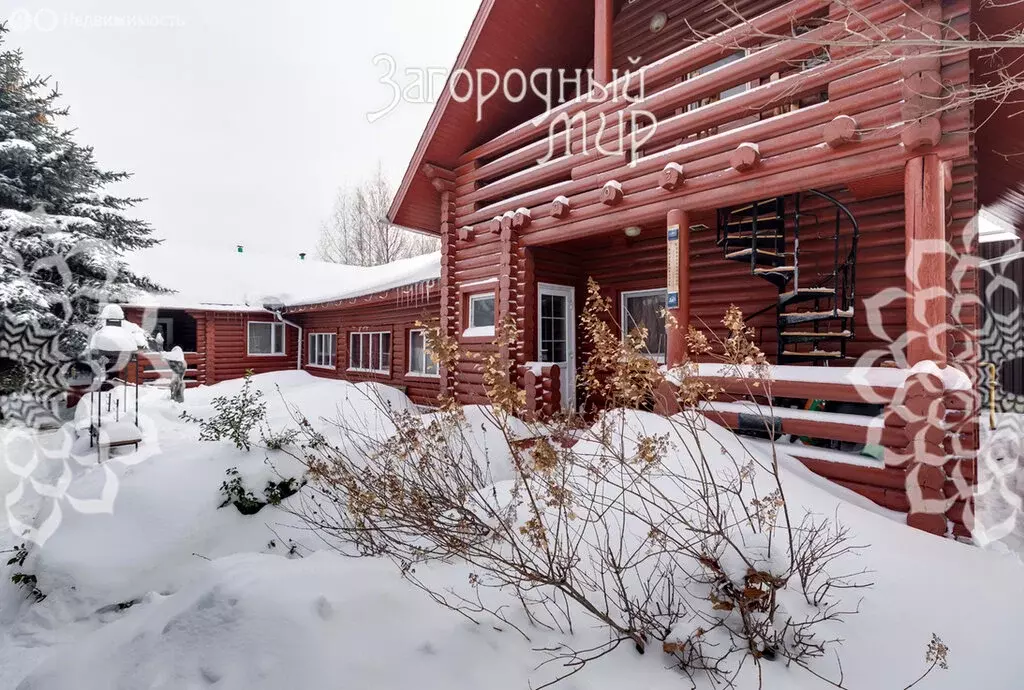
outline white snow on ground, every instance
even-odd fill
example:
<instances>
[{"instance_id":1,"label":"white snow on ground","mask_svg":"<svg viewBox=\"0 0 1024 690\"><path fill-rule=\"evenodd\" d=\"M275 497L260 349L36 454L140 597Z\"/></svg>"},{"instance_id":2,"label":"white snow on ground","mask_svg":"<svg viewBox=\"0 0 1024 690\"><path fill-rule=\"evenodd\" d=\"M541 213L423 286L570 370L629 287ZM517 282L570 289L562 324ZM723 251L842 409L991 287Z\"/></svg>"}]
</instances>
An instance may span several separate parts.
<instances>
[{"instance_id":1,"label":"white snow on ground","mask_svg":"<svg viewBox=\"0 0 1024 690\"><path fill-rule=\"evenodd\" d=\"M12 429L0 430L6 463L0 463L0 490L9 496L34 460L38 461L15 511L20 520L45 519L57 504L45 491L53 485L80 501L100 501L113 481L117 489L108 511L84 515L63 499L61 524L41 548L33 549L23 569L35 573L46 600L34 603L9 577L19 567L0 564L0 690L75 690L219 688L231 690L335 690L339 688L478 690L517 690L541 684L563 669L537 665L546 658L535 649L568 641L558 633L529 627L513 606L508 612L531 640L490 619L479 625L441 607L401 578L389 560L345 558L327 550L286 511L271 506L245 517L231 506L218 509L226 470L237 467L247 486L255 488L278 476L293 476L301 469L284 454L255 448L247 454L226 442L198 442L198 428L179 419L180 410L205 418L213 397L238 392L241 380L188 390L184 407L170 402L166 390L146 389L141 402L146 438L138 453L124 452L97 466L85 443L69 444L60 434L30 439ZM805 472L782 467L789 506L840 517L867 550L843 565L851 570L869 569L873 587L859 592L862 611L829 631L840 637L846 688L903 688L922 672L927 641L936 632L950 647L949 670L933 672L921 689L1016 688L1024 671L1018 640L1019 621L1024 617L1024 566L1012 555L995 553L914 531L808 480ZM333 427L319 420L353 415L370 435L389 434L390 425L376 409L378 393L412 414L415 410L398 391L317 378L293 370L253 378L266 395L270 427L295 426L281 395L331 437ZM689 687L658 651L641 656L624 645L560 686L598 690ZM463 452L487 459L494 482L512 476L504 442L480 409L468 408L466 426L479 432ZM766 661L762 688L827 688L807 672ZM469 570L457 563L422 566L417 574L432 585L464 585ZM584 648L607 639L606 632L578 613L574 644ZM636 423L657 431L666 423L653 415L632 413ZM0 551L21 542L0 521ZM737 443L730 433L712 425L708 433L724 446ZM738 680L740 690L759 687L749 672ZM832 674L835 660L825 660L819 668ZM29 452L33 443L49 450ZM294 539L298 557L288 553Z\"/></svg>"}]
</instances>

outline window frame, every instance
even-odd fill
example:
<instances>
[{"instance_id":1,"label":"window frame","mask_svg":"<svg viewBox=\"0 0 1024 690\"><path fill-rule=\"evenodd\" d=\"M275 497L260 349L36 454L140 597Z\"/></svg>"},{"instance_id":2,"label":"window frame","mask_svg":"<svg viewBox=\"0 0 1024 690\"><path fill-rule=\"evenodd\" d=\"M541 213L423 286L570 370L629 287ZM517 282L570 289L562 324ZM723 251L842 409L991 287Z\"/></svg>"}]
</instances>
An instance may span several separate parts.
<instances>
[{"instance_id":1,"label":"window frame","mask_svg":"<svg viewBox=\"0 0 1024 690\"><path fill-rule=\"evenodd\" d=\"M496 326L497 314L497 301L495 293L491 292L482 292L469 295L467 305L467 323L469 329L476 329L493 328ZM490 300L494 306L492 310L494 317L491 324L485 324L478 325L474 323L474 311L473 307L475 302L484 301Z\"/></svg>"},{"instance_id":2,"label":"window frame","mask_svg":"<svg viewBox=\"0 0 1024 690\"><path fill-rule=\"evenodd\" d=\"M287 356L287 337L284 323L277 321L259 321L252 320L247 321L246 334L246 351L248 357L282 357ZM271 352L265 353L252 352L251 347L251 329L254 325L267 326L271 326ZM276 345L280 345L280 351L274 351ZM276 334L280 329L280 343Z\"/></svg>"},{"instance_id":3,"label":"window frame","mask_svg":"<svg viewBox=\"0 0 1024 690\"><path fill-rule=\"evenodd\" d=\"M667 287L665 288L657 288L637 290L622 291L620 294L620 314L621 336L624 343L630 331L627 307L627 302L629 298L645 297L658 295L665 297L667 307ZM642 354L660 364L665 364L667 357L667 324L666 326L666 334L665 353L654 353L646 352Z\"/></svg>"},{"instance_id":4,"label":"window frame","mask_svg":"<svg viewBox=\"0 0 1024 690\"><path fill-rule=\"evenodd\" d=\"M307 359L306 366L308 367L335 370L337 367L337 332L322 332L318 331L309 333ZM318 354L321 352L330 352L329 364L322 364L318 362L311 361L314 351L313 342L318 339L321 341L325 339L329 340L333 339L333 347L321 349L317 349Z\"/></svg>"},{"instance_id":5,"label":"window frame","mask_svg":"<svg viewBox=\"0 0 1024 690\"><path fill-rule=\"evenodd\" d=\"M408 330L407 347L408 351L407 376L427 378L439 378L440 374L440 368L438 362L433 362L436 371L432 374L426 370L426 361L429 357L433 361L433 359L427 349L425 334L426 330L419 328L414 328ZM422 369L418 371L413 368L413 355L412 338L415 333L421 334L423 338L422 362L421 363Z\"/></svg>"},{"instance_id":6,"label":"window frame","mask_svg":"<svg viewBox=\"0 0 1024 690\"><path fill-rule=\"evenodd\" d=\"M391 376L393 361L393 335L391 330L378 330L374 331L349 331L348 371L353 372ZM360 346L359 350L361 363L363 353L362 340L365 335L369 346L369 358L374 354L373 342L376 337L377 343L376 353L377 359L376 363L379 368L367 368L360 366L353 366L352 357L354 352L353 341L355 337L360 337ZM386 350L382 347L383 335L388 335L388 346ZM383 368L382 361L385 351L387 355L387 365Z\"/></svg>"}]
</instances>

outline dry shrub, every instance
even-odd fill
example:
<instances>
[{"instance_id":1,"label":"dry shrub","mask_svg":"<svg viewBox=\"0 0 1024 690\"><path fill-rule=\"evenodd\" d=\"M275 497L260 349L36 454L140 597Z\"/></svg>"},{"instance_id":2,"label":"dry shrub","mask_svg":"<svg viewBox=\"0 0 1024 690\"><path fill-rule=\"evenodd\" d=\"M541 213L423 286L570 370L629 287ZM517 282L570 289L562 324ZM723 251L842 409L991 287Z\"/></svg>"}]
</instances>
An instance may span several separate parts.
<instances>
[{"instance_id":1,"label":"dry shrub","mask_svg":"<svg viewBox=\"0 0 1024 690\"><path fill-rule=\"evenodd\" d=\"M781 658L804 667L836 647L828 626L858 608L850 590L863 586L858 574L836 573L842 558L854 550L846 530L833 520L808 515L792 521L774 455L748 449L741 438L712 424L692 408L670 419L641 411L665 382L665 374L640 350L647 337L641 330L621 340L607 304L592 280L582 321L590 352L579 381L588 399L608 406L583 433L573 417L533 425L519 419L524 403L506 359L496 353L481 360L491 406L464 408L450 402L429 416L394 411L382 404L376 410L393 424L394 435L368 434L366 425L337 420L338 440L330 441L304 418L297 419L305 438L300 452L311 477L301 515L315 532L344 554L388 556L398 562L406 576L439 602L471 618L494 617L528 635L531 624L566 634L565 643L543 650L564 667L563 678L626 641L641 653L654 649L671 656L685 674L728 685L745 662ZM765 363L738 311L731 308L724 321L729 334L717 355L743 373ZM459 561L470 568L469 582L441 587L421 579L417 566L431 560ZM572 639L580 616L601 622L610 632L606 643L584 650L573 648ZM714 392L699 387L690 364L673 373L683 402L694 404ZM513 323L502 322L497 339L499 353L518 339ZM694 330L690 347L714 348ZM436 354L454 364L456 350ZM432 345L444 341L436 331L427 338Z\"/></svg>"}]
</instances>

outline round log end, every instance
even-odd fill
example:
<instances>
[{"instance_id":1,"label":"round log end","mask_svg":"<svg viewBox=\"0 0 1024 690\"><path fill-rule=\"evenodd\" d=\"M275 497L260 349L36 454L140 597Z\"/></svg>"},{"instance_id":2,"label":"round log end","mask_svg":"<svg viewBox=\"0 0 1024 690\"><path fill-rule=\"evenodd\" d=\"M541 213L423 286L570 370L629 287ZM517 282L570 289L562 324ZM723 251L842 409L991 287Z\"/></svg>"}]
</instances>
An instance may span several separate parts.
<instances>
[{"instance_id":1,"label":"round log end","mask_svg":"<svg viewBox=\"0 0 1024 690\"><path fill-rule=\"evenodd\" d=\"M557 199L552 202L550 209L550 215L555 218L562 219L568 216L570 211L570 205L563 200Z\"/></svg>"},{"instance_id":2,"label":"round log end","mask_svg":"<svg viewBox=\"0 0 1024 690\"><path fill-rule=\"evenodd\" d=\"M472 241L474 234L474 229L470 226L459 228L458 232L458 236L459 240L464 241Z\"/></svg>"},{"instance_id":3,"label":"round log end","mask_svg":"<svg viewBox=\"0 0 1024 690\"><path fill-rule=\"evenodd\" d=\"M757 145L750 143L742 143L737 148L730 156L730 163L733 168L741 172L745 172L753 169L759 164L761 157Z\"/></svg>"},{"instance_id":4,"label":"round log end","mask_svg":"<svg viewBox=\"0 0 1024 690\"><path fill-rule=\"evenodd\" d=\"M938 118L930 117L910 124L905 128L901 136L901 141L906 149L913 150L936 146L941 139L941 124Z\"/></svg>"},{"instance_id":5,"label":"round log end","mask_svg":"<svg viewBox=\"0 0 1024 690\"><path fill-rule=\"evenodd\" d=\"M831 148L836 148L857 139L857 126L856 122L852 117L845 115L839 115L830 122L825 125L823 135L824 142Z\"/></svg>"},{"instance_id":6,"label":"round log end","mask_svg":"<svg viewBox=\"0 0 1024 690\"><path fill-rule=\"evenodd\" d=\"M910 513L907 518L907 524L912 527L940 536L945 534L947 525L945 515L926 513Z\"/></svg>"},{"instance_id":7,"label":"round log end","mask_svg":"<svg viewBox=\"0 0 1024 690\"><path fill-rule=\"evenodd\" d=\"M683 173L678 167L670 166L662 170L659 181L659 186L667 191L673 191L679 187L683 181Z\"/></svg>"},{"instance_id":8,"label":"round log end","mask_svg":"<svg viewBox=\"0 0 1024 690\"><path fill-rule=\"evenodd\" d=\"M623 198L623 193L621 188L615 185L608 184L602 188L600 198L602 204L609 205L614 205L620 203Z\"/></svg>"}]
</instances>

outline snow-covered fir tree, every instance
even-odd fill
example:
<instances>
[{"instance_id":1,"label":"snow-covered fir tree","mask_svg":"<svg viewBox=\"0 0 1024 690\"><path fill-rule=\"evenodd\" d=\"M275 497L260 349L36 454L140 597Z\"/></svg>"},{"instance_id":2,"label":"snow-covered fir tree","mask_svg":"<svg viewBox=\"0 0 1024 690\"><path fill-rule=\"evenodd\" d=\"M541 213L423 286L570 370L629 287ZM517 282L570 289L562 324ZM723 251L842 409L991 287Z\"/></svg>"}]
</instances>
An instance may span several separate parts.
<instances>
[{"instance_id":1,"label":"snow-covered fir tree","mask_svg":"<svg viewBox=\"0 0 1024 690\"><path fill-rule=\"evenodd\" d=\"M126 214L140 200L112 195L105 190L112 184L128 178L128 173L102 170L95 161L92 148L76 143L72 132L60 126L67 109L58 105L59 93L48 86L46 79L28 76L20 51L3 48L6 29L0 29L0 268L0 308L34 319L68 321L87 318L96 312L96 303L116 299L132 288L154 289L150 282L129 272L122 259L122 252L155 245L149 224Z\"/></svg>"},{"instance_id":2,"label":"snow-covered fir tree","mask_svg":"<svg viewBox=\"0 0 1024 690\"><path fill-rule=\"evenodd\" d=\"M61 124L68 110L59 104L59 93L43 78L31 76L24 66L22 52L4 46L6 29L0 24L0 323L0 358L9 372L16 368L13 363L29 366L44 344L59 340L62 357L73 359L85 345L87 332L93 327L100 305L122 299L135 289L160 290L147 279L131 273L123 260L124 252L149 247L157 242L148 223L131 217L130 212L140 199L112 195L107 189L128 177L129 173L108 171L98 167L92 148L75 142L74 133ZM15 372L9 378L22 381L23 372Z\"/></svg>"}]
</instances>

